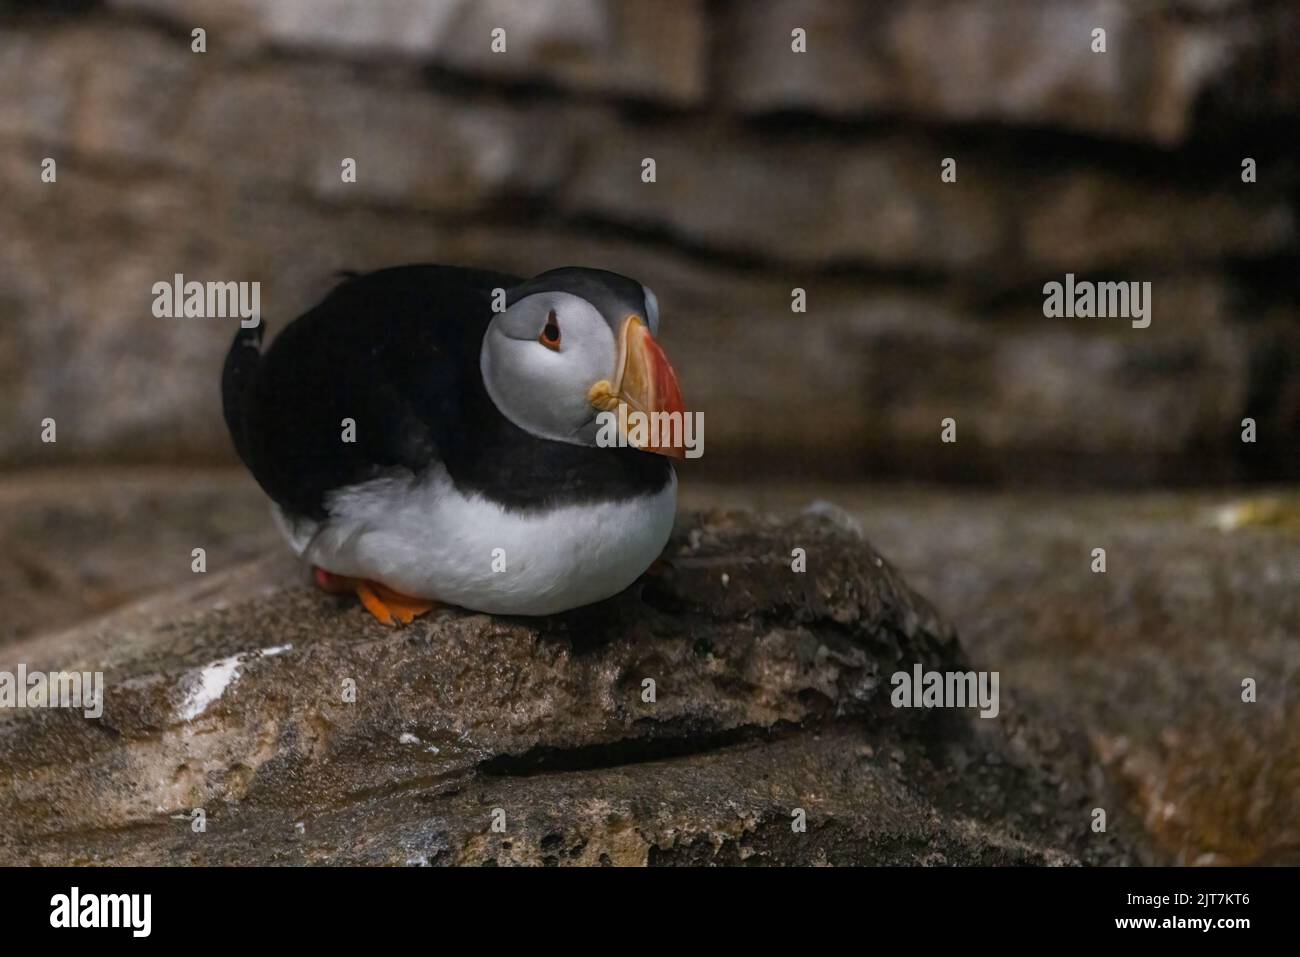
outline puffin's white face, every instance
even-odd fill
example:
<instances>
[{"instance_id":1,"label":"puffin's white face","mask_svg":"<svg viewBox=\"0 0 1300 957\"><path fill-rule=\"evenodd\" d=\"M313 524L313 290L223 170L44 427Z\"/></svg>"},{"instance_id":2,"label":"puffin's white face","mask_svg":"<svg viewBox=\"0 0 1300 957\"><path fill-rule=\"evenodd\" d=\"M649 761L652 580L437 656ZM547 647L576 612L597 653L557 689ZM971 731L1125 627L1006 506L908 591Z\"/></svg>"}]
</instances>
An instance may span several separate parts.
<instances>
[{"instance_id":1,"label":"puffin's white face","mask_svg":"<svg viewBox=\"0 0 1300 957\"><path fill-rule=\"evenodd\" d=\"M485 334L479 364L487 392L499 411L516 426L540 438L594 447L601 432L600 412L615 413L621 436L627 438L631 411L647 416L685 414L676 376L654 337L658 327L658 302L648 289L639 286L646 316L624 298L605 296L607 316L591 301L568 291L544 290L524 295L492 319ZM682 448L628 439L640 449L680 458L685 454Z\"/></svg>"},{"instance_id":2,"label":"puffin's white face","mask_svg":"<svg viewBox=\"0 0 1300 957\"><path fill-rule=\"evenodd\" d=\"M619 357L619 342L608 322L592 304L573 294L555 291L527 295L493 318L485 335L480 360L484 383L494 404L512 423L539 437L579 444L594 444L596 411L587 395L594 382L615 379Z\"/></svg>"}]
</instances>

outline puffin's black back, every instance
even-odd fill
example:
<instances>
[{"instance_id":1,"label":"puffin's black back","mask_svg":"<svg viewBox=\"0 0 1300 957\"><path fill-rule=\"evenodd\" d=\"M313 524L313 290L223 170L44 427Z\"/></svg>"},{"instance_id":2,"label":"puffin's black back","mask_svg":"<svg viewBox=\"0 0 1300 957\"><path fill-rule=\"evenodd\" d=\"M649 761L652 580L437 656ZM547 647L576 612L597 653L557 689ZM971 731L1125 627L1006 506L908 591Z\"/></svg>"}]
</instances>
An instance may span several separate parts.
<instances>
[{"instance_id":1,"label":"puffin's black back","mask_svg":"<svg viewBox=\"0 0 1300 957\"><path fill-rule=\"evenodd\" d=\"M320 519L326 516L325 497L331 490L365 481L400 466L416 474L441 461L459 487L481 493L508 507L527 508L565 501L616 498L662 488L672 471L667 459L632 449L596 449L538 439L517 428L495 409L481 381L478 353L491 315L492 290L517 286L523 280L503 274L435 265L414 265L386 269L343 281L324 300L284 329L263 356L258 351L262 328L240 331L230 350L223 375L223 409L238 453L267 494L288 512ZM343 419L355 420L355 442L342 442Z\"/></svg>"}]
</instances>

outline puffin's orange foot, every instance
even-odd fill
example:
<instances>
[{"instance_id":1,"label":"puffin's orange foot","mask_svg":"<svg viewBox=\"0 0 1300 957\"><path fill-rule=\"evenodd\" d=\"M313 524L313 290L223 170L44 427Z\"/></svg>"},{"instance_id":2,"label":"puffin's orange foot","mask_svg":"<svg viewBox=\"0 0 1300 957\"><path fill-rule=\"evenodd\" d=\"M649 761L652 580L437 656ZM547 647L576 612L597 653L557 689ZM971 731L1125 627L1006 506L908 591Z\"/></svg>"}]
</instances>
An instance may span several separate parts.
<instances>
[{"instance_id":1,"label":"puffin's orange foot","mask_svg":"<svg viewBox=\"0 0 1300 957\"><path fill-rule=\"evenodd\" d=\"M436 606L437 602L405 596L381 584L363 579L335 575L317 567L313 569L314 578L319 587L332 594L355 592L364 606L376 620L387 626L405 625Z\"/></svg>"},{"instance_id":2,"label":"puffin's orange foot","mask_svg":"<svg viewBox=\"0 0 1300 957\"><path fill-rule=\"evenodd\" d=\"M438 603L429 600L410 597L394 591L379 583L362 580L356 585L356 592L365 607L381 624L393 626L399 623L403 625L409 624L415 618L433 609Z\"/></svg>"}]
</instances>

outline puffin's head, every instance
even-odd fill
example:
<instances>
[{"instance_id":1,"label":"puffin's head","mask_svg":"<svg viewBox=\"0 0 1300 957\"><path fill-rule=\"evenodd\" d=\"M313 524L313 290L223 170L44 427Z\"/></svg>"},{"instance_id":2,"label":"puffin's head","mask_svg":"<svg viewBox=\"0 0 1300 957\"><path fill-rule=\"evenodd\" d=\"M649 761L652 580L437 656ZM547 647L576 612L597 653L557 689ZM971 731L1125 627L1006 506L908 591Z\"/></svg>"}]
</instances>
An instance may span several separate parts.
<instances>
[{"instance_id":1,"label":"puffin's head","mask_svg":"<svg viewBox=\"0 0 1300 957\"><path fill-rule=\"evenodd\" d=\"M598 413L619 411L620 403L631 412L685 414L676 376L655 339L659 324L658 302L652 291L635 280L604 270L568 267L547 271L509 291L506 309L492 318L483 341L480 365L487 392L499 411L517 426L536 436L581 445L597 446ZM644 450L682 458L682 449L644 446Z\"/></svg>"}]
</instances>

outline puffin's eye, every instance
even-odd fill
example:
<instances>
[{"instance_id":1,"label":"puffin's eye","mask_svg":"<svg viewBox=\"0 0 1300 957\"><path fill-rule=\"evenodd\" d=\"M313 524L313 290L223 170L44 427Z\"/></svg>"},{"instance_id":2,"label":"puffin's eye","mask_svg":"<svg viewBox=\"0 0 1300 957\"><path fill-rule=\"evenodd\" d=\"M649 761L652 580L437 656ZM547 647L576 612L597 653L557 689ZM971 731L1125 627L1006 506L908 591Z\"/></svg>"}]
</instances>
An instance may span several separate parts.
<instances>
[{"instance_id":1,"label":"puffin's eye","mask_svg":"<svg viewBox=\"0 0 1300 957\"><path fill-rule=\"evenodd\" d=\"M555 311L551 310L548 314L546 324L539 338L539 342L546 347L556 352L560 349L561 335Z\"/></svg>"}]
</instances>

